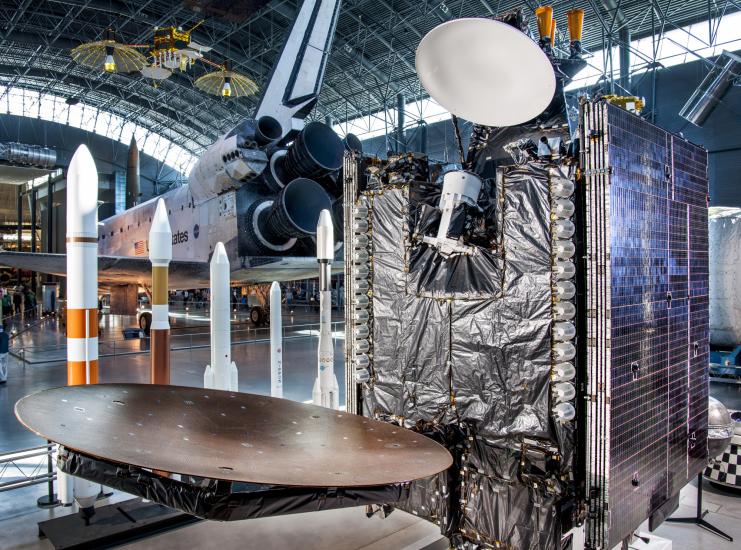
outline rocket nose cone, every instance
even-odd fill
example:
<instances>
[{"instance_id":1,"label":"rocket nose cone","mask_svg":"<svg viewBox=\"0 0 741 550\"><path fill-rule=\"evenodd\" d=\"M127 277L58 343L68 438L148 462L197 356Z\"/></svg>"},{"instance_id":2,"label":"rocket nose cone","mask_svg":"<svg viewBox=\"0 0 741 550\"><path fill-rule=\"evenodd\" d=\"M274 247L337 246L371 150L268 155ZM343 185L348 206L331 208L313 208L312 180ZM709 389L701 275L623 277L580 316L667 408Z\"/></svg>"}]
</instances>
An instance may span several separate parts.
<instances>
[{"instance_id":1,"label":"rocket nose cone","mask_svg":"<svg viewBox=\"0 0 741 550\"><path fill-rule=\"evenodd\" d=\"M73 233L83 232L97 234L98 182L97 168L89 149L84 145L80 145L71 159L67 176L68 210L68 229Z\"/></svg>"},{"instance_id":2,"label":"rocket nose cone","mask_svg":"<svg viewBox=\"0 0 741 550\"><path fill-rule=\"evenodd\" d=\"M331 261L334 257L334 231L330 211L326 209L321 211L318 222L316 235L317 255L317 260L321 261L326 260Z\"/></svg>"},{"instance_id":3,"label":"rocket nose cone","mask_svg":"<svg viewBox=\"0 0 741 550\"><path fill-rule=\"evenodd\" d=\"M169 262L172 258L172 234L166 207L164 200L160 198L158 200L149 233L149 257L152 262Z\"/></svg>"},{"instance_id":4,"label":"rocket nose cone","mask_svg":"<svg viewBox=\"0 0 741 550\"><path fill-rule=\"evenodd\" d=\"M229 264L229 260L223 243L219 241L216 245L212 258L211 263L214 264Z\"/></svg>"},{"instance_id":5,"label":"rocket nose cone","mask_svg":"<svg viewBox=\"0 0 741 550\"><path fill-rule=\"evenodd\" d=\"M271 285L270 292L271 295L275 293L280 293L280 287L279 283L274 281Z\"/></svg>"},{"instance_id":6,"label":"rocket nose cone","mask_svg":"<svg viewBox=\"0 0 741 550\"><path fill-rule=\"evenodd\" d=\"M330 211L324 208L320 213L318 223L318 227L334 228L333 227Z\"/></svg>"},{"instance_id":7,"label":"rocket nose cone","mask_svg":"<svg viewBox=\"0 0 741 550\"><path fill-rule=\"evenodd\" d=\"M164 200L160 198L157 203L156 210L152 221L151 232L164 233L171 233L171 229L166 207Z\"/></svg>"}]
</instances>

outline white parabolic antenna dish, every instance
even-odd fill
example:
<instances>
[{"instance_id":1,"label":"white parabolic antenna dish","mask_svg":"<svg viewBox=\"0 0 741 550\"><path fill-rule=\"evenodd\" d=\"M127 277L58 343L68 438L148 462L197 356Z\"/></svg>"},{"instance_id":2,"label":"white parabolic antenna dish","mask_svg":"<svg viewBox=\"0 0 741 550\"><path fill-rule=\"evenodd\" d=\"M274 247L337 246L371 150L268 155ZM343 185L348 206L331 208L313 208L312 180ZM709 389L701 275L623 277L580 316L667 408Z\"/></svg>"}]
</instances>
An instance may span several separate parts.
<instances>
[{"instance_id":1,"label":"white parabolic antenna dish","mask_svg":"<svg viewBox=\"0 0 741 550\"><path fill-rule=\"evenodd\" d=\"M524 123L542 113L552 100L556 85L555 75L548 57L532 39L508 24L484 18L462 18L443 23L432 30L423 38L416 51L416 69L421 83L433 99L450 112L474 123L490 126L510 126Z\"/></svg>"}]
</instances>

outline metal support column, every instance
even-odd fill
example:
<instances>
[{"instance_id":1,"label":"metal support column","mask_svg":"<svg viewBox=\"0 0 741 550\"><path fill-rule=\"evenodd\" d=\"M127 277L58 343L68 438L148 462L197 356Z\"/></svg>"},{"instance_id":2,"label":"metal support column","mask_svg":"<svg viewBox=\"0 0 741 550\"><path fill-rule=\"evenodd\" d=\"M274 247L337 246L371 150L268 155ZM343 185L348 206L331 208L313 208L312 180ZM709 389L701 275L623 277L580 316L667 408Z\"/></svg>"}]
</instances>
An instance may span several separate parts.
<instances>
[{"instance_id":1,"label":"metal support column","mask_svg":"<svg viewBox=\"0 0 741 550\"><path fill-rule=\"evenodd\" d=\"M619 49L620 77L620 95L631 95L631 85L630 70L631 58L630 51L631 33L627 25L627 24L620 28L618 37L620 42Z\"/></svg>"},{"instance_id":2,"label":"metal support column","mask_svg":"<svg viewBox=\"0 0 741 550\"><path fill-rule=\"evenodd\" d=\"M22 229L23 218L22 186L18 186L17 207L17 246L16 250L18 253L21 249L22 238L23 228ZM20 267L17 270L17 282L18 286L22 285L22 277Z\"/></svg>"},{"instance_id":3,"label":"metal support column","mask_svg":"<svg viewBox=\"0 0 741 550\"><path fill-rule=\"evenodd\" d=\"M46 226L45 230L46 238L46 248L45 252L50 253L54 252L53 240L54 236L53 225L53 208L54 182L50 176L48 181L47 190L46 213ZM47 275L46 282L53 282L53 275Z\"/></svg>"},{"instance_id":4,"label":"metal support column","mask_svg":"<svg viewBox=\"0 0 741 550\"><path fill-rule=\"evenodd\" d=\"M37 224L37 202L38 196L37 189L33 188L29 194L30 200L31 226L31 252L36 253L37 238L36 234ZM35 295L36 291L36 284L37 274L32 271L31 278L31 282L30 286L31 290Z\"/></svg>"},{"instance_id":5,"label":"metal support column","mask_svg":"<svg viewBox=\"0 0 741 550\"><path fill-rule=\"evenodd\" d=\"M427 123L423 120L419 122L419 129L418 127L419 135L419 152L423 154L427 154L428 137L427 136Z\"/></svg>"},{"instance_id":6,"label":"metal support column","mask_svg":"<svg viewBox=\"0 0 741 550\"><path fill-rule=\"evenodd\" d=\"M404 134L405 116L404 118L405 98L404 94L400 92L397 95L397 116L396 149L397 153L406 152L406 146Z\"/></svg>"}]
</instances>

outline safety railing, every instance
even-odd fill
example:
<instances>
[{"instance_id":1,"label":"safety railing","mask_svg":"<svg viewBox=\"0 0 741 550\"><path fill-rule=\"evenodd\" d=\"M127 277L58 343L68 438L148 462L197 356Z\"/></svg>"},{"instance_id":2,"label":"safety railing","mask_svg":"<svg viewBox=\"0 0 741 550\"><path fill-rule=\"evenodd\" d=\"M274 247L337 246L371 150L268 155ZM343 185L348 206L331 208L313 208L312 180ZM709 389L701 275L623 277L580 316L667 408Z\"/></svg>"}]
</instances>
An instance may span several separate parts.
<instances>
[{"instance_id":1,"label":"safety railing","mask_svg":"<svg viewBox=\"0 0 741 550\"><path fill-rule=\"evenodd\" d=\"M36 306L2 318L2 322L3 330L9 334L11 341L16 337L46 321L55 318L54 314L47 314L43 313L42 304Z\"/></svg>"},{"instance_id":2,"label":"safety railing","mask_svg":"<svg viewBox=\"0 0 741 550\"><path fill-rule=\"evenodd\" d=\"M20 345L10 347L10 354L23 362L22 366L66 361L66 344L35 346ZM148 337L144 336L139 338L127 339L99 339L98 354L100 358L150 353L150 341ZM183 351L208 348L210 344L210 333L206 331L187 334L172 334L170 340L170 351ZM232 346L251 345L269 342L270 338L269 327L249 327L242 329L232 330ZM305 338L318 338L319 332L319 323L306 323L308 324L284 325L281 330L282 338L286 340ZM331 325L331 330L334 338L344 338L344 321L334 321Z\"/></svg>"},{"instance_id":3,"label":"safety railing","mask_svg":"<svg viewBox=\"0 0 741 550\"><path fill-rule=\"evenodd\" d=\"M41 484L47 484L47 493L38 498L37 503L40 508L53 507L59 504L54 491L54 482L56 478L56 473L53 461L53 457L56 450L56 444L47 441L46 445L8 452L0 453L0 493Z\"/></svg>"}]
</instances>

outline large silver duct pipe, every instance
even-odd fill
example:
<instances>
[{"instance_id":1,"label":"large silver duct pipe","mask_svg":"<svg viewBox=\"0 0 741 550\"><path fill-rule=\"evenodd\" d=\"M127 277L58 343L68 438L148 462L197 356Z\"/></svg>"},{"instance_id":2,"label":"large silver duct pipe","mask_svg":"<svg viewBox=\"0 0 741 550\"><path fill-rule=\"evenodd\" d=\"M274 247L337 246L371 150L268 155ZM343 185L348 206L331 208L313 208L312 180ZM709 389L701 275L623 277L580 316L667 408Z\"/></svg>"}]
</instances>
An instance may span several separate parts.
<instances>
[{"instance_id":1,"label":"large silver duct pipe","mask_svg":"<svg viewBox=\"0 0 741 550\"><path fill-rule=\"evenodd\" d=\"M702 126L707 118L719 103L734 81L741 76L741 57L729 52L725 51L717 58L714 66L700 84L679 112L680 116L696 126Z\"/></svg>"},{"instance_id":2,"label":"large silver duct pipe","mask_svg":"<svg viewBox=\"0 0 741 550\"><path fill-rule=\"evenodd\" d=\"M10 142L12 143L0 143L0 159L12 164L30 166L48 169L52 169L56 166L57 160L56 150L42 146L25 144Z\"/></svg>"}]
</instances>

